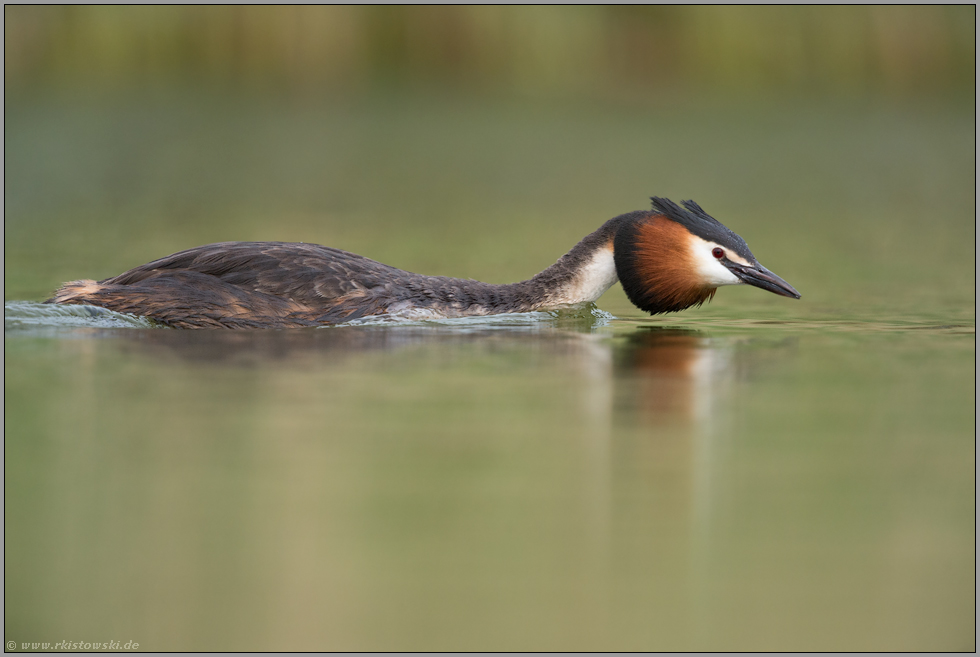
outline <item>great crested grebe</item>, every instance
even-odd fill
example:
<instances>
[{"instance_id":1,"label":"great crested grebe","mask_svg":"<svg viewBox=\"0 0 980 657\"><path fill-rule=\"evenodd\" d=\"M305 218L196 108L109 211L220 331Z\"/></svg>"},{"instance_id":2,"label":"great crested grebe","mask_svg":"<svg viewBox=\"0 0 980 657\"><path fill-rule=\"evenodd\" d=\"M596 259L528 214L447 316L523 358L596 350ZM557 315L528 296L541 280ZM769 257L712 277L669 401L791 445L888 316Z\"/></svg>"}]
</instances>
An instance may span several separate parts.
<instances>
[{"instance_id":1,"label":"great crested grebe","mask_svg":"<svg viewBox=\"0 0 980 657\"><path fill-rule=\"evenodd\" d=\"M389 314L416 318L474 316L533 311L594 302L619 279L631 303L652 314L680 311L711 299L719 286L746 283L787 297L801 298L796 289L758 263L742 238L718 222L693 201L683 201L683 208L664 198L653 197L651 211L637 211L613 218L582 240L554 264L527 281L510 284L489 284L476 281L411 273L342 250L305 243L257 242L226 242L192 248L149 263L103 281L83 280L64 283L48 302L91 305L148 317L176 328L284 328L336 324L363 317Z\"/></svg>"}]
</instances>

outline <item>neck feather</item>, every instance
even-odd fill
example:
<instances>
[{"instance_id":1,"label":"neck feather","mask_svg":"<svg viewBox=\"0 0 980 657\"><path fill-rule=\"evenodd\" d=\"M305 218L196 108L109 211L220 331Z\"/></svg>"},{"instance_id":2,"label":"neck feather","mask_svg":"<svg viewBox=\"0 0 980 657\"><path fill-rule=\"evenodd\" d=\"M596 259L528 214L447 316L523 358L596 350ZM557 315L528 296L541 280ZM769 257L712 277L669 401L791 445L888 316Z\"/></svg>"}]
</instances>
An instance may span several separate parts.
<instances>
[{"instance_id":1,"label":"neck feather","mask_svg":"<svg viewBox=\"0 0 980 657\"><path fill-rule=\"evenodd\" d=\"M608 221L597 230L584 238L554 264L530 279L514 285L530 300L533 308L543 308L551 306L571 305L594 302L618 280L614 257L614 240L617 228L628 214Z\"/></svg>"}]
</instances>

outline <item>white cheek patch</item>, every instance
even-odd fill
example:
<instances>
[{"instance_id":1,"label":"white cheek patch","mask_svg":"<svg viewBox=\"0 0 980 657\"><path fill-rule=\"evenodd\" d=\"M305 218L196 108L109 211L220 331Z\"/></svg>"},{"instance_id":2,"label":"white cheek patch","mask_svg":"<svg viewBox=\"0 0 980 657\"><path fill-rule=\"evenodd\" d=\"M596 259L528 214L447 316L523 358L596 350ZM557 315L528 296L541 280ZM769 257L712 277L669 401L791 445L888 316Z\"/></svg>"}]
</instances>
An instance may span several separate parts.
<instances>
[{"instance_id":1,"label":"white cheek patch","mask_svg":"<svg viewBox=\"0 0 980 657\"><path fill-rule=\"evenodd\" d=\"M704 285L715 287L729 285L741 284L743 282L712 255L712 250L719 245L709 242L691 234L690 246L695 267ZM726 249L726 256L734 262L749 265L745 260Z\"/></svg>"}]
</instances>

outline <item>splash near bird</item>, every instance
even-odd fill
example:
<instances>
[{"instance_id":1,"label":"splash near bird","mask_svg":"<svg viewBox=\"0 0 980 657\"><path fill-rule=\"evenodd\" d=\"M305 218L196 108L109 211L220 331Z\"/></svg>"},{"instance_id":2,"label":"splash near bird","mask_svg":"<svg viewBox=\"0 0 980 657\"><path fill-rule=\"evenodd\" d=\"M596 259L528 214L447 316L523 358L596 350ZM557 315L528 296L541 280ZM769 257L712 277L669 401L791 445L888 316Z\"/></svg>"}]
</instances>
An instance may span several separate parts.
<instances>
[{"instance_id":1,"label":"splash near bird","mask_svg":"<svg viewBox=\"0 0 980 657\"><path fill-rule=\"evenodd\" d=\"M705 303L721 285L748 284L786 297L801 298L796 289L758 263L743 239L709 215L695 201L683 201L682 207L664 198L653 197L651 211L639 211L617 216L583 239L554 264L527 281L498 285L469 280L411 273L342 250L306 243L258 242L223 242L182 251L101 281L81 280L63 284L48 303L92 305L151 318L175 328L283 328L331 325L369 316L396 315L414 318L475 316L543 310L593 302L619 280L632 304L652 314L675 312Z\"/></svg>"}]
</instances>

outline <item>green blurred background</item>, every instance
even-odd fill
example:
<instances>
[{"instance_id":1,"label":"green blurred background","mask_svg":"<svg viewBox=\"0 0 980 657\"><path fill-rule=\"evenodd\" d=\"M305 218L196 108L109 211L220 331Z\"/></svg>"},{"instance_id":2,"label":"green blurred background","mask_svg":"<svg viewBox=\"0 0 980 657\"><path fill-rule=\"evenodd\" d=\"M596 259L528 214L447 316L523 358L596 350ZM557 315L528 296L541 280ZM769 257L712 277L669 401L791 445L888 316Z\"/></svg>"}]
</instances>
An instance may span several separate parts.
<instances>
[{"instance_id":1,"label":"green blurred background","mask_svg":"<svg viewBox=\"0 0 980 657\"><path fill-rule=\"evenodd\" d=\"M643 317L615 285L597 304L620 318L603 325L578 318L281 332L192 332L30 325L33 303L5 309L5 640L136 639L144 649L557 650L974 650L975 644L975 7L6 7L4 300L42 301L64 280L108 277L179 249L225 240L296 240L343 248L412 271L507 282L536 274L609 217L648 206L647 197L693 198L744 238L760 261L802 291L799 303L751 288L722 289L710 305L674 316Z\"/></svg>"},{"instance_id":2,"label":"green blurred background","mask_svg":"<svg viewBox=\"0 0 980 657\"><path fill-rule=\"evenodd\" d=\"M648 195L695 199L746 238L764 264L784 276L818 305L854 298L883 303L881 283L903 283L899 309L926 310L938 292L947 303L972 292L972 277L965 276L973 214L975 7L7 7L5 11L5 299L43 299L64 279L105 277L170 252L208 242L256 239L310 241L345 248L409 270L503 282L533 275L607 218L646 206ZM953 266L926 282L902 263L921 258L948 258ZM602 303L615 313L633 310L616 287Z\"/></svg>"},{"instance_id":3,"label":"green blurred background","mask_svg":"<svg viewBox=\"0 0 980 657\"><path fill-rule=\"evenodd\" d=\"M150 86L197 83L226 90L244 90L275 95L345 97L393 87L491 96L661 102L667 97L707 91L751 97L883 94L893 98L973 96L975 47L974 6L922 7L633 7L5 7L5 81L8 94L55 85L94 94Z\"/></svg>"}]
</instances>

